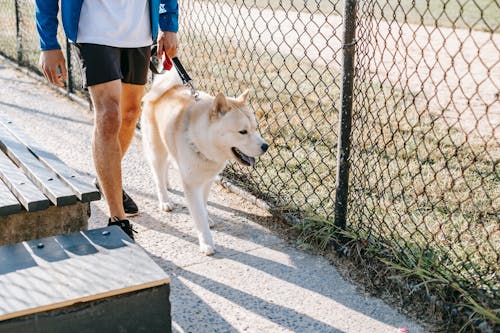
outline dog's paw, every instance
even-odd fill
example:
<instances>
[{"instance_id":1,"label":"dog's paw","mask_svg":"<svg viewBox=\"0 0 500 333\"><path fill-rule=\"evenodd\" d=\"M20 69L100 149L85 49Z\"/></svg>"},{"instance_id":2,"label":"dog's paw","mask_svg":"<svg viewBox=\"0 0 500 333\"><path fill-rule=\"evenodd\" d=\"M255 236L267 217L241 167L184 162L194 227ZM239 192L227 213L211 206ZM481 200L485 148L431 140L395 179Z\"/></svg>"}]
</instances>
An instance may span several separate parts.
<instances>
[{"instance_id":1,"label":"dog's paw","mask_svg":"<svg viewBox=\"0 0 500 333\"><path fill-rule=\"evenodd\" d=\"M212 255L216 252L215 250L215 246L206 244L200 244L200 252L208 256Z\"/></svg>"},{"instance_id":2,"label":"dog's paw","mask_svg":"<svg viewBox=\"0 0 500 333\"><path fill-rule=\"evenodd\" d=\"M167 212L169 212L173 210L174 208L174 203L170 201L163 201L165 202L160 202L159 205L160 210Z\"/></svg>"}]
</instances>

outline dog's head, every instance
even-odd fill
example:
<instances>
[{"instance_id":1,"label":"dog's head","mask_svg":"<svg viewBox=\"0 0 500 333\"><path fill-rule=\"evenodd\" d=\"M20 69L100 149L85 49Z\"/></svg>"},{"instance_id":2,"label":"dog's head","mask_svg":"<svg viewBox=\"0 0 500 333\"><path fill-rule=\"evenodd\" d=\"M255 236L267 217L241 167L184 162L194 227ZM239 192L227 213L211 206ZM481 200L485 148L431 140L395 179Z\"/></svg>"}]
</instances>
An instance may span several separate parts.
<instances>
[{"instance_id":1,"label":"dog's head","mask_svg":"<svg viewBox=\"0 0 500 333\"><path fill-rule=\"evenodd\" d=\"M248 90L236 98L230 98L221 93L216 96L211 106L209 119L210 123L210 134L218 152L226 160L235 160L241 164L247 166L252 166L255 162L255 157L262 155L268 149L268 145L257 132L257 123L255 114L251 111L247 104Z\"/></svg>"}]
</instances>

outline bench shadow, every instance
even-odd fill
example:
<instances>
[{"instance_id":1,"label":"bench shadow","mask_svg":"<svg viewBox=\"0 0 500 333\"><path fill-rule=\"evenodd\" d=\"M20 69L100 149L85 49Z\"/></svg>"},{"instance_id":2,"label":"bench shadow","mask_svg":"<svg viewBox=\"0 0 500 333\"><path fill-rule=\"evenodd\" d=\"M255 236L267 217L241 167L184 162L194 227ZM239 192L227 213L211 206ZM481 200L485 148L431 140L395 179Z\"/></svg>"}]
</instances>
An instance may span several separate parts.
<instances>
[{"instance_id":1,"label":"bench shadow","mask_svg":"<svg viewBox=\"0 0 500 333\"><path fill-rule=\"evenodd\" d=\"M90 128L94 127L93 126L92 122L83 121L78 119L76 118L78 117L73 118L56 115L52 113L46 112L40 110L27 107L20 105L0 101L0 105L6 106L7 107L14 108L21 111L29 113L33 113L41 115L50 118L55 118L66 121L74 123L82 124L87 126ZM5 116L8 117L8 114Z\"/></svg>"}]
</instances>

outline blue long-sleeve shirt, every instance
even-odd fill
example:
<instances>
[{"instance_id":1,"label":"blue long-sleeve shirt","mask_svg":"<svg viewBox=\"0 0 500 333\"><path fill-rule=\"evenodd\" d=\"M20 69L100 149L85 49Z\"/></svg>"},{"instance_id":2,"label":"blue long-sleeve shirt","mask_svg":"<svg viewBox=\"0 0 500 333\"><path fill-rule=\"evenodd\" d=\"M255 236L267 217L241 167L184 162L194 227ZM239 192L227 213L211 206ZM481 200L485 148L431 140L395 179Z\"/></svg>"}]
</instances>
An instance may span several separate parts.
<instances>
[{"instance_id":1,"label":"blue long-sleeve shirt","mask_svg":"<svg viewBox=\"0 0 500 333\"><path fill-rule=\"evenodd\" d=\"M35 0L35 13L37 29L40 39L40 46L41 50L61 49L57 39L59 0ZM152 39L156 39L158 32L158 25L162 31L178 32L178 0L150 0L151 15L151 23ZM71 41L76 43L81 9L84 0L61 0L61 10L63 27L67 38Z\"/></svg>"}]
</instances>

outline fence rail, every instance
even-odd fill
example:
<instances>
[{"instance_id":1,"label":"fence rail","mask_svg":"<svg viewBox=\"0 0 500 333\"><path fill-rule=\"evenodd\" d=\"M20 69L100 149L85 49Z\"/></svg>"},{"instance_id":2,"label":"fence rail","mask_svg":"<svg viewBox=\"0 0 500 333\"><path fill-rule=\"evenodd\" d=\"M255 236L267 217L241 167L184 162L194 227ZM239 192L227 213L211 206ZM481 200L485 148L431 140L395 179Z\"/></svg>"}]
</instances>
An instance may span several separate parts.
<instances>
[{"instance_id":1,"label":"fence rail","mask_svg":"<svg viewBox=\"0 0 500 333\"><path fill-rule=\"evenodd\" d=\"M314 239L325 246L341 234L346 242L344 250L355 244L364 257L383 262L398 273L412 294L421 288L437 294L449 329L458 323L473 329L492 329L499 324L500 186L500 33L500 6L498 0L426 0L338 1L261 0L205 1L181 0L180 55L200 89L237 95L246 88L251 88L251 105L267 114L259 125L263 135L273 146L252 170L231 164L223 175L273 205L278 212L297 218L304 237ZM0 53L39 73L37 64L39 51L33 11L33 0L0 0ZM71 61L68 91L80 91L81 78L70 46L66 52ZM67 46L61 32L61 45Z\"/></svg>"}]
</instances>

